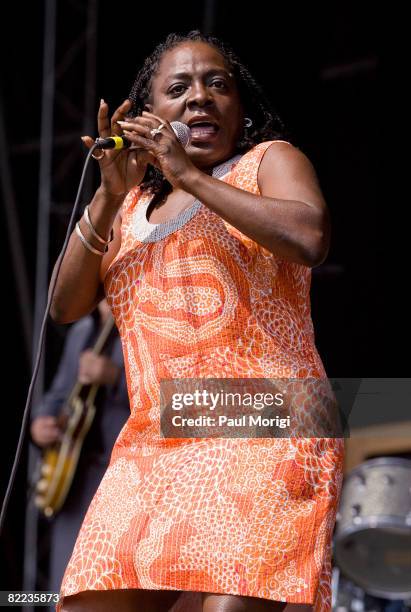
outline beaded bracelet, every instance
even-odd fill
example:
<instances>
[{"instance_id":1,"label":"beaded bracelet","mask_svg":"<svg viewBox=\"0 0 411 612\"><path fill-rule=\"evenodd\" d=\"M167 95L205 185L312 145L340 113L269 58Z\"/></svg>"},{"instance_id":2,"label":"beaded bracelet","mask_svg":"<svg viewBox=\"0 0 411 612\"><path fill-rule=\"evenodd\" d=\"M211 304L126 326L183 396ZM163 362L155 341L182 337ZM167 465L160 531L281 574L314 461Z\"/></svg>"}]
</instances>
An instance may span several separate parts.
<instances>
[{"instance_id":1,"label":"beaded bracelet","mask_svg":"<svg viewBox=\"0 0 411 612\"><path fill-rule=\"evenodd\" d=\"M110 243L112 241L114 236L113 229L111 229L110 234L109 240L104 240L96 231L94 227L91 222L91 220L89 214L89 206L88 204L85 208L84 213L84 217L87 224L93 236L102 244L106 245Z\"/></svg>"},{"instance_id":2,"label":"beaded bracelet","mask_svg":"<svg viewBox=\"0 0 411 612\"><path fill-rule=\"evenodd\" d=\"M93 247L85 238L81 231L80 226L78 221L75 227L76 232L84 246L91 252L100 256L104 256L105 252L107 252L108 248L107 244L105 247L105 251L103 252Z\"/></svg>"}]
</instances>

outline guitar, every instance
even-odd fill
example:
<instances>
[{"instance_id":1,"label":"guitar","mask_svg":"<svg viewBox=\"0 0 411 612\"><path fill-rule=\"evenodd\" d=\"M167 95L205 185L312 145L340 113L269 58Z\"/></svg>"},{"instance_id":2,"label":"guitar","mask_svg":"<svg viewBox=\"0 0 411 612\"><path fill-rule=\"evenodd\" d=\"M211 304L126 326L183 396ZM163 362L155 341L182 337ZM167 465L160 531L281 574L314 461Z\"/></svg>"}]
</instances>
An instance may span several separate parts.
<instances>
[{"instance_id":1,"label":"guitar","mask_svg":"<svg viewBox=\"0 0 411 612\"><path fill-rule=\"evenodd\" d=\"M51 518L61 509L69 492L78 463L83 443L93 421L96 412L95 400L100 384L84 385L77 381L57 418L57 423L63 432L62 439L43 450L38 470L39 474L35 487L35 495L34 502L36 506L46 517ZM101 353L109 337L114 324L113 318L110 314L92 350L97 355Z\"/></svg>"}]
</instances>

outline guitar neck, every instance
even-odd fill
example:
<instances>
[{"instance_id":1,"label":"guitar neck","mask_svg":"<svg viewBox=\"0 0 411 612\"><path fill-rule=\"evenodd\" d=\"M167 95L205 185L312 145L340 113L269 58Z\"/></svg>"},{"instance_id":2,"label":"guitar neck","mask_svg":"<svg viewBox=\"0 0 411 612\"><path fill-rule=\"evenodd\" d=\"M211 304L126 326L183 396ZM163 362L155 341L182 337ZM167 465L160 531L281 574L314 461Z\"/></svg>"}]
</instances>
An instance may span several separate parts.
<instances>
[{"instance_id":1,"label":"guitar neck","mask_svg":"<svg viewBox=\"0 0 411 612\"><path fill-rule=\"evenodd\" d=\"M113 327L114 323L114 319L110 313L106 322L92 350L96 354L100 354L104 347L107 341Z\"/></svg>"}]
</instances>

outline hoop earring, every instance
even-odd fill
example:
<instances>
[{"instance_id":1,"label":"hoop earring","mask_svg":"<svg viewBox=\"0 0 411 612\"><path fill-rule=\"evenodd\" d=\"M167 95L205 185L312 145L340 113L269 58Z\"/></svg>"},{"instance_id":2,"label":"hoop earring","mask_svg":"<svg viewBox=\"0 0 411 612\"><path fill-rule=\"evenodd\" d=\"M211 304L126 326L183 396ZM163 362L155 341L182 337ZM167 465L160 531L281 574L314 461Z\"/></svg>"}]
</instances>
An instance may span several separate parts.
<instances>
[{"instance_id":1,"label":"hoop earring","mask_svg":"<svg viewBox=\"0 0 411 612\"><path fill-rule=\"evenodd\" d=\"M253 126L253 122L250 117L245 117L244 120L244 127L247 128L251 127L252 124Z\"/></svg>"}]
</instances>

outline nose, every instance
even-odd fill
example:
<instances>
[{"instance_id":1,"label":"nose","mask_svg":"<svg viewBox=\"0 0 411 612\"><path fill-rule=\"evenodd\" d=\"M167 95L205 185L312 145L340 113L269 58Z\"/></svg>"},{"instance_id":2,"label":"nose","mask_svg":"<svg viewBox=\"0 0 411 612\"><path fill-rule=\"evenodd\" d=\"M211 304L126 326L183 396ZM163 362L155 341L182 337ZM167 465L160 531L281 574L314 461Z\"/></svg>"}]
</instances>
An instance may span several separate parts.
<instances>
[{"instance_id":1,"label":"nose","mask_svg":"<svg viewBox=\"0 0 411 612\"><path fill-rule=\"evenodd\" d=\"M191 89L187 101L187 105L190 107L194 105L203 106L207 105L212 103L212 97L209 90L205 84L200 81L197 81L192 83Z\"/></svg>"}]
</instances>

